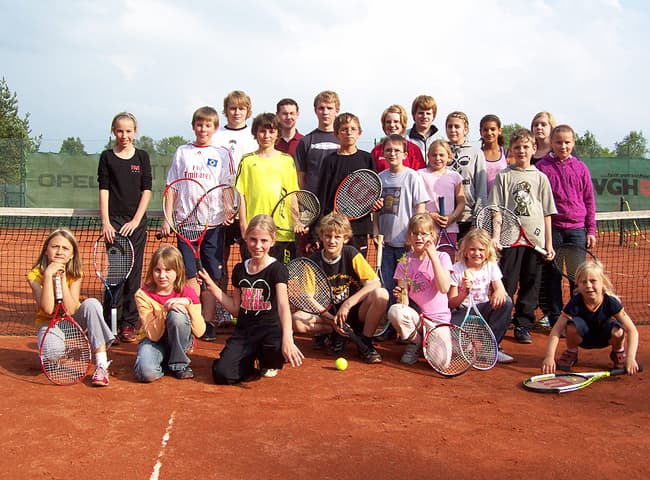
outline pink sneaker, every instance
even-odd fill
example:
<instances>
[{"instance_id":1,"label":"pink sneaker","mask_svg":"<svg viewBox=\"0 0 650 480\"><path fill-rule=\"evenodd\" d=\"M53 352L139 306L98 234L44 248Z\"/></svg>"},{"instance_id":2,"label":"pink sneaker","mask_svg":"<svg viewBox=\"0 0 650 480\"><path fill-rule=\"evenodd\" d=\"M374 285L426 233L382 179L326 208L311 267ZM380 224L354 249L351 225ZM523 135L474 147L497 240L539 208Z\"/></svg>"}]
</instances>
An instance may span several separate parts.
<instances>
[{"instance_id":1,"label":"pink sneaker","mask_svg":"<svg viewBox=\"0 0 650 480\"><path fill-rule=\"evenodd\" d=\"M109 385L109 376L107 368L98 366L96 369L92 378L92 385L99 387L105 387Z\"/></svg>"},{"instance_id":2,"label":"pink sneaker","mask_svg":"<svg viewBox=\"0 0 650 480\"><path fill-rule=\"evenodd\" d=\"M578 359L578 351L571 351L567 349L562 354L556 363L557 368L564 371L570 371L573 366L577 363Z\"/></svg>"},{"instance_id":3,"label":"pink sneaker","mask_svg":"<svg viewBox=\"0 0 650 480\"><path fill-rule=\"evenodd\" d=\"M625 366L626 358L627 356L625 351L621 351L611 351L610 356L611 361L612 360L613 364L613 368L617 369L618 368L624 368Z\"/></svg>"}]
</instances>

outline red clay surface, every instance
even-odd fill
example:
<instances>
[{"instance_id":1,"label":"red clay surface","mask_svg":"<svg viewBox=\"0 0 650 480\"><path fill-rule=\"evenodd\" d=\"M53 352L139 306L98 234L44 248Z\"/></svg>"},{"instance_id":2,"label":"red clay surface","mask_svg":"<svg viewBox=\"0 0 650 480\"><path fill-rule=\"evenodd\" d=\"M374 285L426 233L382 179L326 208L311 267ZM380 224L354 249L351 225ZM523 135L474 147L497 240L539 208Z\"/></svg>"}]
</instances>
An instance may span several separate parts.
<instances>
[{"instance_id":1,"label":"red clay surface","mask_svg":"<svg viewBox=\"0 0 650 480\"><path fill-rule=\"evenodd\" d=\"M1 446L0 478L15 479L297 479L417 479L604 478L647 479L650 475L647 457L650 446L650 372L598 381L585 389L564 395L531 393L520 386L523 379L538 373L546 341L544 334L535 333L533 345L517 345L509 334L502 344L518 361L486 372L472 371L452 380L440 377L423 362L411 368L398 363L403 347L389 342L378 347L385 359L381 365L360 364L352 348L348 347L349 370L335 371L333 358L312 350L308 338L297 338L308 358L302 368L286 368L277 377L230 387L213 385L209 369L227 337L221 334L214 344L200 341L192 357L196 379L180 381L168 376L153 384L136 384L132 372L137 345L119 345L111 351L113 375L109 388L98 389L86 384L59 388L46 382L37 360L34 337L0 337ZM581 352L579 371L602 370L608 368L608 351ZM650 366L650 350L644 345L650 335L650 326L641 326L641 362Z\"/></svg>"}]
</instances>

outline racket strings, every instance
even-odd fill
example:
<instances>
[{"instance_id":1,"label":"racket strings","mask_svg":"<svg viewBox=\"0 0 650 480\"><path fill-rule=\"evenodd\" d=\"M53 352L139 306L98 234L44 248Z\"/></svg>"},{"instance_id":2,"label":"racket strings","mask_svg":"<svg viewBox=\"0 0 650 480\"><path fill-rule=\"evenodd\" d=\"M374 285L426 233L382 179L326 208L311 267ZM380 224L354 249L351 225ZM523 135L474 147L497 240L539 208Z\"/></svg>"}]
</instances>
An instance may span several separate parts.
<instances>
[{"instance_id":1,"label":"racket strings","mask_svg":"<svg viewBox=\"0 0 650 480\"><path fill-rule=\"evenodd\" d=\"M87 338L81 329L73 322L63 317L45 333L41 350L41 360L44 371L49 380L58 385L69 385L77 383L85 377L90 367L91 353Z\"/></svg>"},{"instance_id":2,"label":"racket strings","mask_svg":"<svg viewBox=\"0 0 650 480\"><path fill-rule=\"evenodd\" d=\"M475 357L475 349L472 341L469 335L461 329L452 325L442 324L429 331L425 339L423 351L426 359L432 368L443 375L448 376L453 376L458 375L466 371L474 363Z\"/></svg>"},{"instance_id":3,"label":"racket strings","mask_svg":"<svg viewBox=\"0 0 650 480\"><path fill-rule=\"evenodd\" d=\"M494 336L489 327L481 318L475 315L468 315L462 324L462 327L471 339L475 350L475 359L473 363L474 367L481 370L486 370L491 368L495 365L498 353L498 348Z\"/></svg>"},{"instance_id":4,"label":"racket strings","mask_svg":"<svg viewBox=\"0 0 650 480\"><path fill-rule=\"evenodd\" d=\"M365 170L358 170L345 178L339 186L335 199L335 209L340 213L351 219L363 217L369 213L373 204L381 197L382 188L380 179L374 172Z\"/></svg>"},{"instance_id":5,"label":"racket strings","mask_svg":"<svg viewBox=\"0 0 650 480\"><path fill-rule=\"evenodd\" d=\"M168 195L172 197L173 205L171 222L172 226L176 232L188 240L194 241L199 238L213 216L212 202L214 195L208 195L204 188L199 182L192 180L181 180L174 183L168 187L171 191L163 198L166 202Z\"/></svg>"},{"instance_id":6,"label":"racket strings","mask_svg":"<svg viewBox=\"0 0 650 480\"><path fill-rule=\"evenodd\" d=\"M329 283L327 278L323 272L309 260L304 258L298 258L291 261L287 266L289 272L288 289L288 296L291 303L297 308L304 311L318 314L326 310L331 302L331 293Z\"/></svg>"}]
</instances>

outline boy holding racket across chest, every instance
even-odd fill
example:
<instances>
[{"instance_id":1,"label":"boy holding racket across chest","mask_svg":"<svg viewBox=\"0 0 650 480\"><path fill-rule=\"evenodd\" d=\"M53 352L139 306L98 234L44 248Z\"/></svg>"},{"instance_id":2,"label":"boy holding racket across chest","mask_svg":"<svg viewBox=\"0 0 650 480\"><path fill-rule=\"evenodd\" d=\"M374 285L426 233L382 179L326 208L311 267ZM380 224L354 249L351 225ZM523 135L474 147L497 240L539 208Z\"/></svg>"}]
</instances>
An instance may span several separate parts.
<instances>
[{"instance_id":1,"label":"boy holding racket across chest","mask_svg":"<svg viewBox=\"0 0 650 480\"><path fill-rule=\"evenodd\" d=\"M330 311L334 317L334 322L341 328L346 321L356 332L361 332L360 339L369 347L363 351L358 351L360 358L367 363L379 363L383 360L372 344L372 337L386 309L388 298L388 291L382 287L376 273L356 248L346 244L352 233L350 223L343 215L333 212L320 219L318 230L320 241L323 246L322 250L313 253L309 256L327 275L332 294L334 305ZM332 321L325 317L298 311L292 315L295 332L321 334L330 333L328 353L333 356L342 356L348 339L332 328ZM315 347L324 347L315 341Z\"/></svg>"},{"instance_id":2,"label":"boy holding racket across chest","mask_svg":"<svg viewBox=\"0 0 650 480\"><path fill-rule=\"evenodd\" d=\"M362 133L360 122L357 116L351 113L341 113L334 121L334 132L340 144L339 148L324 158L320 168L320 181L316 193L321 205L322 211L324 215L334 210L334 200L337 188L343 179L348 175L360 169L376 170L373 157L368 152L358 149L357 142ZM371 215L367 214L357 219L351 220L352 234L350 243L366 257L368 236L372 231Z\"/></svg>"},{"instance_id":3,"label":"boy holding racket across chest","mask_svg":"<svg viewBox=\"0 0 650 480\"><path fill-rule=\"evenodd\" d=\"M206 106L198 109L193 113L192 126L196 136L194 141L179 147L174 155L166 178L167 185L180 178L191 178L201 183L206 190L221 184L233 185L235 172L231 155L228 149L212 144L213 136L219 124L218 114L214 108ZM221 279L223 271L224 231L220 228L208 228L200 248L200 257L203 265L213 279ZM189 246L179 238L176 245L182 254L189 286L200 294L195 258ZM202 312L209 329L213 331L216 314L216 302L214 296L204 292L201 295ZM170 235L172 228L165 219L161 232L164 237ZM232 221L222 218L210 219L210 225L217 225ZM183 207L191 211L195 206L189 198ZM223 217L223 212L215 211L215 215Z\"/></svg>"},{"instance_id":4,"label":"boy holding racket across chest","mask_svg":"<svg viewBox=\"0 0 650 480\"><path fill-rule=\"evenodd\" d=\"M517 215L529 240L537 245L543 246L547 253L546 259L531 246L518 246L502 249L498 239L493 241L497 250L502 251L499 265L504 276L503 281L507 293L512 299L518 290L513 319L515 339L520 343L532 343L530 332L534 325L541 275L542 262L551 260L554 255L551 234L551 215L557 213L548 178L529 163L535 151L534 137L529 130L519 129L511 134L510 148L515 163L497 174L489 199L488 204L506 207Z\"/></svg>"}]
</instances>

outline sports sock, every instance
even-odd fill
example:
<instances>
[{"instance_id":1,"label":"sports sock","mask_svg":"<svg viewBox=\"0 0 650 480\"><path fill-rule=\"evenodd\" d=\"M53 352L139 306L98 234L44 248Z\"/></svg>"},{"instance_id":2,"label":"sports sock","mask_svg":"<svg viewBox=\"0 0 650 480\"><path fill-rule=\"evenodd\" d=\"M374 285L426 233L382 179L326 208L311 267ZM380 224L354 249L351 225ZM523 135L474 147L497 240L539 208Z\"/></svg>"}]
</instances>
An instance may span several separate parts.
<instances>
[{"instance_id":1,"label":"sports sock","mask_svg":"<svg viewBox=\"0 0 650 480\"><path fill-rule=\"evenodd\" d=\"M96 352L95 355L96 365L99 367L108 368L107 352Z\"/></svg>"}]
</instances>

